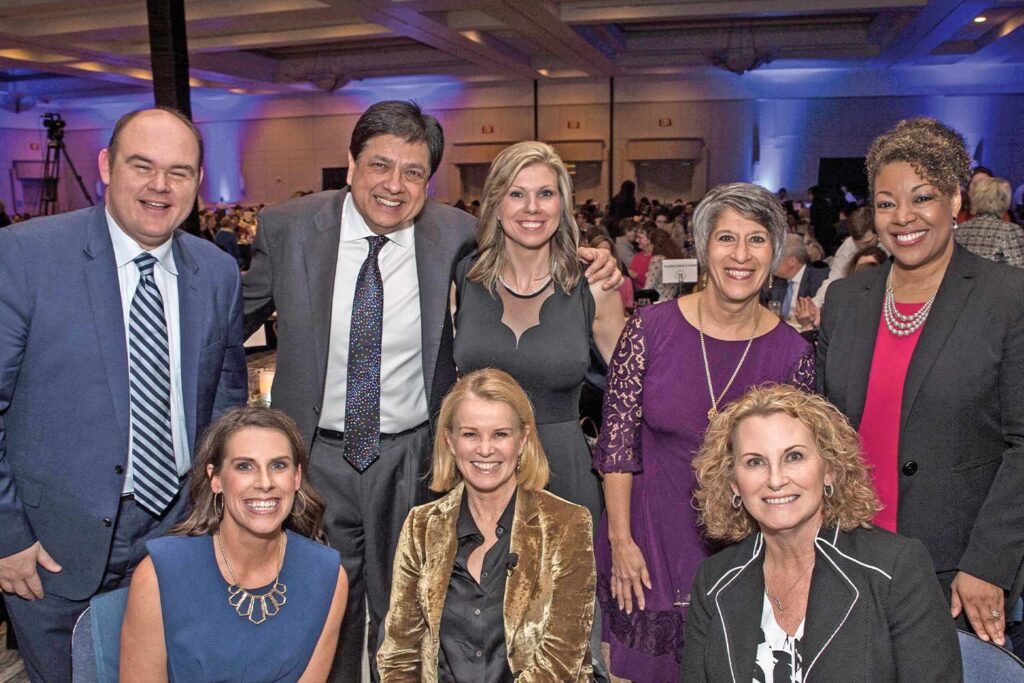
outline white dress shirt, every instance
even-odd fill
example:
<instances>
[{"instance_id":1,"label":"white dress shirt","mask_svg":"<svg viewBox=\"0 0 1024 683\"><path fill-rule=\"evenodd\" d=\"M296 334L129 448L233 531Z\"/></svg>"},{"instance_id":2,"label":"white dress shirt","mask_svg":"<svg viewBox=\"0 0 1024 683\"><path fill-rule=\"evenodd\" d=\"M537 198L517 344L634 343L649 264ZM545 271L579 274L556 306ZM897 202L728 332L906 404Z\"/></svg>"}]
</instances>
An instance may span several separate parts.
<instances>
[{"instance_id":1,"label":"white dress shirt","mask_svg":"<svg viewBox=\"0 0 1024 683\"><path fill-rule=\"evenodd\" d=\"M177 272L172 246L172 239L168 239L165 243L148 252L157 260L153 270L154 281L161 294L168 333L168 348L170 360L170 390L171 428L177 474L182 478L189 472L191 460L187 437L181 379L181 344ZM133 260L145 251L119 227L108 209L106 215L108 228L112 243L120 291L125 333L126 349L128 344L130 310L132 301L140 279L139 269ZM129 441L129 455L122 493L133 493L133 468L131 454L134 435L130 430Z\"/></svg>"},{"instance_id":2,"label":"white dress shirt","mask_svg":"<svg viewBox=\"0 0 1024 683\"><path fill-rule=\"evenodd\" d=\"M427 421L429 413L423 373L421 315L414 235L414 225L388 234L389 241L381 249L378 259L383 285L383 314L381 356L380 431L388 435L404 431ZM325 389L319 427L344 432L348 354L353 302L359 271L369 252L367 237L375 236L355 207L349 193L343 204L340 240L332 303L332 318Z\"/></svg>"}]
</instances>

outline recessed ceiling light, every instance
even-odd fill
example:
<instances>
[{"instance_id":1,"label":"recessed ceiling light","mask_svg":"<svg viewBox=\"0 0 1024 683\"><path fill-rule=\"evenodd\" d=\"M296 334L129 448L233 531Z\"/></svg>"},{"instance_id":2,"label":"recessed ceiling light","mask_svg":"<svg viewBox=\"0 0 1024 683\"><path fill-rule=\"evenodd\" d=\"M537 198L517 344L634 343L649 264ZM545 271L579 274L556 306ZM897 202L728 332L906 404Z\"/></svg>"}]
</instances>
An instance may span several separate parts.
<instances>
[{"instance_id":1,"label":"recessed ceiling light","mask_svg":"<svg viewBox=\"0 0 1024 683\"><path fill-rule=\"evenodd\" d=\"M983 23L987 21L987 17L983 15L978 16L974 18L974 23Z\"/></svg>"}]
</instances>

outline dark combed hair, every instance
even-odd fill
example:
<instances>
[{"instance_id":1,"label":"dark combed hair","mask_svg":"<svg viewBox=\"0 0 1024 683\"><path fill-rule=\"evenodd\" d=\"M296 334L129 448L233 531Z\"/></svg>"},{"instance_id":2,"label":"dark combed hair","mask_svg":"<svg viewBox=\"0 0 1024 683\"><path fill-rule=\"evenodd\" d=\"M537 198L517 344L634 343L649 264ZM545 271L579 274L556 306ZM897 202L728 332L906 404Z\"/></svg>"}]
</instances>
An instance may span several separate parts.
<instances>
[{"instance_id":1,"label":"dark combed hair","mask_svg":"<svg viewBox=\"0 0 1024 683\"><path fill-rule=\"evenodd\" d=\"M142 109L125 114L115 124L110 138L107 145L110 163L115 160L117 146L121 132L136 116L149 111L161 111L172 115L184 124L193 135L197 143L199 152L197 169L202 166L204 158L204 145L201 133L191 119L178 110L170 107L162 106L158 107Z\"/></svg>"},{"instance_id":2,"label":"dark combed hair","mask_svg":"<svg viewBox=\"0 0 1024 683\"><path fill-rule=\"evenodd\" d=\"M371 138L381 135L393 135L409 143L424 142L428 147L431 177L439 166L443 155L444 141L443 131L437 119L423 112L420 106L414 101L389 100L376 103L367 109L360 117L353 130L349 151L353 159L357 159Z\"/></svg>"},{"instance_id":3,"label":"dark combed hair","mask_svg":"<svg viewBox=\"0 0 1024 683\"><path fill-rule=\"evenodd\" d=\"M933 118L919 117L900 121L893 129L881 135L872 142L866 158L866 169L873 196L875 178L883 166L896 162L908 162L918 174L947 196L953 196L958 193L961 185L966 182L971 172L971 158L967 151L965 141L961 134Z\"/></svg>"},{"instance_id":4,"label":"dark combed hair","mask_svg":"<svg viewBox=\"0 0 1024 683\"><path fill-rule=\"evenodd\" d=\"M186 519L172 528L169 533L193 536L217 533L221 519L216 513L208 466L213 465L213 475L220 472L226 457L227 444L233 435L246 428L272 429L284 435L289 443L293 462L302 472L301 484L295 495L302 501L295 504L284 526L297 533L320 542L327 542L323 526L324 501L308 481L309 458L302 436L294 420L281 411L268 408L250 407L236 407L227 411L206 430L194 457L190 481L191 513Z\"/></svg>"}]
</instances>

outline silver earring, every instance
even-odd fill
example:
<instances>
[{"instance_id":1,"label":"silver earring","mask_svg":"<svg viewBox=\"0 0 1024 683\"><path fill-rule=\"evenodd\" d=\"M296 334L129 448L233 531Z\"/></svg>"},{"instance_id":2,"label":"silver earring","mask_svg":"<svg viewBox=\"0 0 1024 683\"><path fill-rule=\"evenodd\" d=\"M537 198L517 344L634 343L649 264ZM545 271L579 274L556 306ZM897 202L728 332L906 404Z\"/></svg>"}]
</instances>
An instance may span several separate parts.
<instances>
[{"instance_id":1,"label":"silver earring","mask_svg":"<svg viewBox=\"0 0 1024 683\"><path fill-rule=\"evenodd\" d=\"M959 228L958 224L955 218L955 216L952 220L952 230L955 231Z\"/></svg>"},{"instance_id":2,"label":"silver earring","mask_svg":"<svg viewBox=\"0 0 1024 683\"><path fill-rule=\"evenodd\" d=\"M223 493L214 493L212 502L215 516L219 519L223 518L224 511L223 506ZM219 510L218 509L218 499L220 503Z\"/></svg>"},{"instance_id":3,"label":"silver earring","mask_svg":"<svg viewBox=\"0 0 1024 683\"><path fill-rule=\"evenodd\" d=\"M826 484L824 487L824 498L831 498L834 494L834 486L831 484Z\"/></svg>"},{"instance_id":4,"label":"silver earring","mask_svg":"<svg viewBox=\"0 0 1024 683\"><path fill-rule=\"evenodd\" d=\"M734 509L738 509L741 507L742 503L741 497L738 494L734 494L731 500L731 504Z\"/></svg>"},{"instance_id":5,"label":"silver earring","mask_svg":"<svg viewBox=\"0 0 1024 683\"><path fill-rule=\"evenodd\" d=\"M769 290L773 288L774 281L774 277L772 273L770 273L768 279L767 283L767 287Z\"/></svg>"}]
</instances>

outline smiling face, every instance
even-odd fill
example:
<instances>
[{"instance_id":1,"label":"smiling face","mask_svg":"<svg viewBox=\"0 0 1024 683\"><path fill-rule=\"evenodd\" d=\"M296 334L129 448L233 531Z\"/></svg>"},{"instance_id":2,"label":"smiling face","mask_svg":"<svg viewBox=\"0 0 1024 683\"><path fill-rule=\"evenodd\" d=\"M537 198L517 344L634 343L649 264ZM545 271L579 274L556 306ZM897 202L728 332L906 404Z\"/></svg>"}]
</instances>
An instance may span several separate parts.
<instances>
[{"instance_id":1,"label":"smiling face","mask_svg":"<svg viewBox=\"0 0 1024 683\"><path fill-rule=\"evenodd\" d=\"M544 163L525 166L515 177L502 199L498 212L498 216L509 247L514 245L527 249L537 249L547 245L559 228L562 205L558 189L558 180L555 171Z\"/></svg>"},{"instance_id":2,"label":"smiling face","mask_svg":"<svg viewBox=\"0 0 1024 683\"><path fill-rule=\"evenodd\" d=\"M426 142L408 142L394 135L385 134L372 137L366 143L356 160L349 154L348 182L354 205L369 227L375 234L384 235L411 225L424 206L429 178L429 151Z\"/></svg>"},{"instance_id":3,"label":"smiling face","mask_svg":"<svg viewBox=\"0 0 1024 683\"><path fill-rule=\"evenodd\" d=\"M469 489L477 493L499 495L512 492L516 485L516 468L519 456L525 445L527 436L511 406L499 401L491 401L469 396L462 401L458 408L451 428L446 431L445 436L454 457L456 467Z\"/></svg>"},{"instance_id":4,"label":"smiling face","mask_svg":"<svg viewBox=\"0 0 1024 683\"><path fill-rule=\"evenodd\" d=\"M213 493L223 493L223 517L220 528L236 532L247 532L260 537L272 537L280 532L292 509L295 495L301 482L301 472L294 462L289 441L281 431L260 427L246 427L234 433L225 444L225 455L220 471L215 475L212 464L208 466L207 471Z\"/></svg>"},{"instance_id":5,"label":"smiling face","mask_svg":"<svg viewBox=\"0 0 1024 683\"><path fill-rule=\"evenodd\" d=\"M771 235L766 227L728 207L719 216L709 236L707 255L708 286L727 301L745 302L757 296L768 276L773 256Z\"/></svg>"},{"instance_id":6,"label":"smiling face","mask_svg":"<svg viewBox=\"0 0 1024 683\"><path fill-rule=\"evenodd\" d=\"M107 186L105 198L106 205L119 228L144 249L152 249L166 242L192 211L203 172L198 166L199 148L195 137L185 124L167 112L155 110L142 112L129 121L119 133L114 157L107 148L100 152L98 162L101 179Z\"/></svg>"},{"instance_id":7,"label":"smiling face","mask_svg":"<svg viewBox=\"0 0 1024 683\"><path fill-rule=\"evenodd\" d=\"M647 233L642 230L636 231L636 238L637 246L645 253L652 253L653 245Z\"/></svg>"},{"instance_id":8,"label":"smiling face","mask_svg":"<svg viewBox=\"0 0 1024 683\"><path fill-rule=\"evenodd\" d=\"M832 483L832 477L816 446L813 435L803 422L784 413L776 413L768 416L753 416L745 418L736 425L733 439L735 456L733 474L732 491L741 497L743 505L765 534L814 535L823 521L824 486Z\"/></svg>"},{"instance_id":9,"label":"smiling face","mask_svg":"<svg viewBox=\"0 0 1024 683\"><path fill-rule=\"evenodd\" d=\"M882 165L874 179L875 228L880 240L901 268L908 270L950 259L953 250L952 223L960 208L959 193L952 197L943 194L930 182L918 174L910 163L900 161Z\"/></svg>"}]
</instances>

